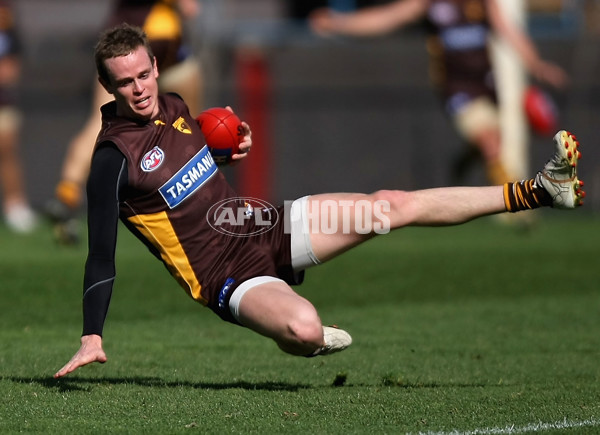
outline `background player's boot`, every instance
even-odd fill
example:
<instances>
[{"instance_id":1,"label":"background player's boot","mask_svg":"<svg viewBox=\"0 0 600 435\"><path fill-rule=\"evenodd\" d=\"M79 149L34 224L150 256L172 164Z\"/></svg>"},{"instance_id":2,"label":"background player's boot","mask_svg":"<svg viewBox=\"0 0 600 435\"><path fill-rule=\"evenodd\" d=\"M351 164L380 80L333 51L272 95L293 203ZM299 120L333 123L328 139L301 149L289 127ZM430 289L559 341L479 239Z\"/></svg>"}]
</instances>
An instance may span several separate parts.
<instances>
[{"instance_id":1,"label":"background player's boot","mask_svg":"<svg viewBox=\"0 0 600 435\"><path fill-rule=\"evenodd\" d=\"M61 180L57 185L55 192L55 197L46 204L45 210L46 214L53 224L54 230L54 235L57 242L66 245L74 245L80 242L80 231L77 213L81 205L83 193L81 185L79 183L67 180Z\"/></svg>"},{"instance_id":2,"label":"background player's boot","mask_svg":"<svg viewBox=\"0 0 600 435\"><path fill-rule=\"evenodd\" d=\"M574 135L564 130L560 130L554 137L555 147L555 152L551 159L546 163L542 171L538 172L535 178L535 184L544 188L552 196L552 206L556 208L565 209L571 209L583 204L583 200L585 193L581 189L584 183L577 178L577 165L581 155L579 149L579 143Z\"/></svg>"},{"instance_id":3,"label":"background player's boot","mask_svg":"<svg viewBox=\"0 0 600 435\"><path fill-rule=\"evenodd\" d=\"M50 220L53 226L54 236L58 243L66 245L75 245L79 243L80 239L80 232L79 223L75 211L62 202L55 198L47 203L45 207L45 214Z\"/></svg>"},{"instance_id":4,"label":"background player's boot","mask_svg":"<svg viewBox=\"0 0 600 435\"><path fill-rule=\"evenodd\" d=\"M309 356L327 355L344 350L352 344L352 338L348 333L334 325L330 326L323 326L323 332L325 344L322 348L318 349L312 354Z\"/></svg>"}]
</instances>

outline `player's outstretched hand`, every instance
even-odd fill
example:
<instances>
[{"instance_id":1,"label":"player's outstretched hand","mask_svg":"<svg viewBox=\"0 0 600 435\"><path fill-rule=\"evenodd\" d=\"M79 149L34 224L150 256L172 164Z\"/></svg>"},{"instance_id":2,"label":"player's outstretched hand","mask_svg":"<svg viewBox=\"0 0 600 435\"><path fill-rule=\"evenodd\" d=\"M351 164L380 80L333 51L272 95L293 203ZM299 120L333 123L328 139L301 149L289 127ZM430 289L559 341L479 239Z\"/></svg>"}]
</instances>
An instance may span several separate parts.
<instances>
[{"instance_id":1,"label":"player's outstretched hand","mask_svg":"<svg viewBox=\"0 0 600 435\"><path fill-rule=\"evenodd\" d=\"M540 81L550 85L557 89L564 89L569 83L569 79L568 75L561 66L540 59L530 67L531 73L534 77Z\"/></svg>"},{"instance_id":2,"label":"player's outstretched hand","mask_svg":"<svg viewBox=\"0 0 600 435\"><path fill-rule=\"evenodd\" d=\"M250 150L252 146L252 140L251 136L252 136L251 130L249 126L246 122L242 122L242 126L244 130L244 136L242 140L239 145L239 153L233 154L231 157L232 163L240 160L245 158ZM233 109L229 106L225 108L233 113Z\"/></svg>"},{"instance_id":3,"label":"player's outstretched hand","mask_svg":"<svg viewBox=\"0 0 600 435\"><path fill-rule=\"evenodd\" d=\"M91 363L96 362L103 363L108 360L102 347L102 338L98 335L86 335L81 337L81 345L79 349L69 362L62 367L58 372L54 374L54 378L59 378L67 374L72 372L78 368Z\"/></svg>"}]
</instances>

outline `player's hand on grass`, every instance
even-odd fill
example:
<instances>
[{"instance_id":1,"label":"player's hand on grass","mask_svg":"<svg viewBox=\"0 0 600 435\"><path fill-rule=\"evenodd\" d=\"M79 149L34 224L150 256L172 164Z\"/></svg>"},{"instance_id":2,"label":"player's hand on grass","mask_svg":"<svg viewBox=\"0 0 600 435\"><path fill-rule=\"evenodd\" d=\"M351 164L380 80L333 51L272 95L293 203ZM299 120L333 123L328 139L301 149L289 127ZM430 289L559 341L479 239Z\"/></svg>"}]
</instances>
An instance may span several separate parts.
<instances>
[{"instance_id":1,"label":"player's hand on grass","mask_svg":"<svg viewBox=\"0 0 600 435\"><path fill-rule=\"evenodd\" d=\"M102 338L98 335L86 335L81 337L81 345L79 349L69 362L62 367L54 376L54 378L59 378L67 374L72 372L78 368L94 362L104 363L107 359L106 355L102 347Z\"/></svg>"}]
</instances>

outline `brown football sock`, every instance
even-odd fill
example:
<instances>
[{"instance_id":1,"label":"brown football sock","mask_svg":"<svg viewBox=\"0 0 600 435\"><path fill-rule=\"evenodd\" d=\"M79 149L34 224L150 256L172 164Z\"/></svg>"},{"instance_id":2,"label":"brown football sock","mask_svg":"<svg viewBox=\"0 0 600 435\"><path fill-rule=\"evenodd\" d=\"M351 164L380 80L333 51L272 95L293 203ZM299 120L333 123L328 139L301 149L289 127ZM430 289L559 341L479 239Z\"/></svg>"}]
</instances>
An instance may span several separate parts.
<instances>
[{"instance_id":1,"label":"brown football sock","mask_svg":"<svg viewBox=\"0 0 600 435\"><path fill-rule=\"evenodd\" d=\"M548 192L542 187L535 184L535 179L530 179L517 182L511 182L504 184L504 200L507 211L514 213L518 211L537 208L552 205L552 198Z\"/></svg>"}]
</instances>

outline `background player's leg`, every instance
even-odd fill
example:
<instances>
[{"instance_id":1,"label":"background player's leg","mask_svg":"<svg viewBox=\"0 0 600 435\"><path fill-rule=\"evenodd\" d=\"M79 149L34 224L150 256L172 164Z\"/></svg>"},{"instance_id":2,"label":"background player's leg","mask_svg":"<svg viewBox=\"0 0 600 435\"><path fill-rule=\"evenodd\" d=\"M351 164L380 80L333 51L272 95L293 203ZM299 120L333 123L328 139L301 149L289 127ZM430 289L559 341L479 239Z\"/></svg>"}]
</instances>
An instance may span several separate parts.
<instances>
[{"instance_id":1,"label":"background player's leg","mask_svg":"<svg viewBox=\"0 0 600 435\"><path fill-rule=\"evenodd\" d=\"M113 100L112 96L106 92L100 84L96 82L95 86L92 107L89 113L88 119L80 131L74 136L69 144L61 172L61 180L57 189L58 198L70 208L75 209L79 207L81 202L82 192L89 173L89 168L92 154L97 136L101 126L101 118L100 107L104 104ZM76 193L71 196L67 194L61 196L60 187L60 183L72 183L76 188Z\"/></svg>"}]
</instances>

